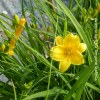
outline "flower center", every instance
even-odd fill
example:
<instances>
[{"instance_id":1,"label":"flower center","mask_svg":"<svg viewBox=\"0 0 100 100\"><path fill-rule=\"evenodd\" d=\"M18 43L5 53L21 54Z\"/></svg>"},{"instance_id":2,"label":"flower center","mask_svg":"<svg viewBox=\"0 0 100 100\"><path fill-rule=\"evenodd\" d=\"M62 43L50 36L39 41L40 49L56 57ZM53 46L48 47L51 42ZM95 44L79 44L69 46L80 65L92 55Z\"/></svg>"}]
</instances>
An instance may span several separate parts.
<instances>
[{"instance_id":1,"label":"flower center","mask_svg":"<svg viewBox=\"0 0 100 100\"><path fill-rule=\"evenodd\" d=\"M70 48L66 48L65 53L67 55L71 55L72 53L72 49Z\"/></svg>"}]
</instances>

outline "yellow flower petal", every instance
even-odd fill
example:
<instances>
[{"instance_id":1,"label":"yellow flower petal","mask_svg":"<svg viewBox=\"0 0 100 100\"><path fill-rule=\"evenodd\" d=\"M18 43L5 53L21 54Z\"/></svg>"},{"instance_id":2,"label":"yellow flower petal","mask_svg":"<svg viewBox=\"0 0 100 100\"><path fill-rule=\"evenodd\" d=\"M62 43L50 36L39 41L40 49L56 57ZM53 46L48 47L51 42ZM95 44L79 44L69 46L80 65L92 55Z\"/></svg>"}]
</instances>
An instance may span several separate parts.
<instances>
[{"instance_id":1,"label":"yellow flower petal","mask_svg":"<svg viewBox=\"0 0 100 100\"><path fill-rule=\"evenodd\" d=\"M26 22L26 19L25 18L21 18L18 26L16 30L15 36L16 34L16 36L17 41L22 32L24 26Z\"/></svg>"},{"instance_id":2,"label":"yellow flower petal","mask_svg":"<svg viewBox=\"0 0 100 100\"><path fill-rule=\"evenodd\" d=\"M52 58L53 59L57 61L60 61L65 58L64 49L65 48L58 46L54 46L56 47L52 47L50 51L50 55Z\"/></svg>"},{"instance_id":3,"label":"yellow flower petal","mask_svg":"<svg viewBox=\"0 0 100 100\"><path fill-rule=\"evenodd\" d=\"M26 20L23 16L20 20L19 24L20 24L23 28L26 22Z\"/></svg>"},{"instance_id":4,"label":"yellow flower petal","mask_svg":"<svg viewBox=\"0 0 100 100\"><path fill-rule=\"evenodd\" d=\"M14 49L16 44L16 41L13 37L8 45L9 47L9 48L13 50Z\"/></svg>"},{"instance_id":5,"label":"yellow flower petal","mask_svg":"<svg viewBox=\"0 0 100 100\"><path fill-rule=\"evenodd\" d=\"M64 39L63 41L65 46L66 45L68 47L73 47L77 48L80 43L80 39L79 36L75 35L74 35L71 33L69 33Z\"/></svg>"},{"instance_id":6,"label":"yellow flower petal","mask_svg":"<svg viewBox=\"0 0 100 100\"><path fill-rule=\"evenodd\" d=\"M8 50L6 54L11 55L9 56L14 56L14 51L10 49L11 50Z\"/></svg>"},{"instance_id":7,"label":"yellow flower petal","mask_svg":"<svg viewBox=\"0 0 100 100\"><path fill-rule=\"evenodd\" d=\"M71 62L71 63L75 65L79 65L84 63L84 59L82 54L78 51L74 51L74 53L70 56Z\"/></svg>"},{"instance_id":8,"label":"yellow flower petal","mask_svg":"<svg viewBox=\"0 0 100 100\"><path fill-rule=\"evenodd\" d=\"M56 46L57 45L62 45L63 43L63 38L61 36L57 36L55 39Z\"/></svg>"},{"instance_id":9,"label":"yellow flower petal","mask_svg":"<svg viewBox=\"0 0 100 100\"><path fill-rule=\"evenodd\" d=\"M85 51L87 47L85 43L80 43L78 50L80 51L80 53L84 52Z\"/></svg>"},{"instance_id":10,"label":"yellow flower petal","mask_svg":"<svg viewBox=\"0 0 100 100\"><path fill-rule=\"evenodd\" d=\"M60 61L59 68L60 71L63 72L64 72L70 67L71 63L70 59L66 57L63 61Z\"/></svg>"}]
</instances>

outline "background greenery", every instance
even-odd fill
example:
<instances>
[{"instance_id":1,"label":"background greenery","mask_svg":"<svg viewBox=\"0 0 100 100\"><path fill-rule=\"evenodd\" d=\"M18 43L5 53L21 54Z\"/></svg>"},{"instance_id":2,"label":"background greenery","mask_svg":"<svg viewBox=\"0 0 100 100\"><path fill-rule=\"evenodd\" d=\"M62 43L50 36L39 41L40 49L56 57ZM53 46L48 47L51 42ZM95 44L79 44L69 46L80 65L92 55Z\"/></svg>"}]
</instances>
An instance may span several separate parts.
<instances>
[{"instance_id":1,"label":"background greenery","mask_svg":"<svg viewBox=\"0 0 100 100\"><path fill-rule=\"evenodd\" d=\"M22 0L21 6L22 8L22 16L26 17L27 22L23 30L21 37L17 43L15 50L15 56L10 56L1 51L0 54L0 74L4 74L8 79L7 83L0 81L0 99L3 100L97 100L100 96L100 67L99 69L100 61L100 53L99 49L100 43L100 32L99 25L100 17L99 11L96 10L100 0L70 0L68 7L60 0ZM69 69L65 73L61 73L58 69L58 62L53 61L50 57L49 53L50 49L54 44L54 40L56 36L60 35L64 37L69 32L75 33L80 36L81 40L87 44L87 50L84 54L84 56L86 63L79 66L75 66L71 65ZM4 14L0 14L0 26L6 35L4 38L1 38L1 44L6 43L10 38L16 28L17 24L15 19L8 16ZM38 13L39 17L36 16L36 13Z\"/></svg>"}]
</instances>

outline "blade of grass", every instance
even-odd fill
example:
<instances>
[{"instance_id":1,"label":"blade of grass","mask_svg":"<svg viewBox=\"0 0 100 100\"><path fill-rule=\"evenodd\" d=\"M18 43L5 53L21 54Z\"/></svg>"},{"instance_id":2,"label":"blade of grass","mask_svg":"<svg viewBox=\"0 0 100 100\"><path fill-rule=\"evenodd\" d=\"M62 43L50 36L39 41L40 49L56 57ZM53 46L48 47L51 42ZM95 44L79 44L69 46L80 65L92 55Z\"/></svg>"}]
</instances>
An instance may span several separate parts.
<instances>
[{"instance_id":1,"label":"blade of grass","mask_svg":"<svg viewBox=\"0 0 100 100\"><path fill-rule=\"evenodd\" d=\"M64 100L67 100L65 99L69 100L70 100L70 99L72 95L76 90L77 89L78 89L80 85L84 84L85 87L85 84L92 73L94 69L94 62L92 63L91 64L88 68L85 68L85 71L84 69L80 75L80 77L78 81L74 84L72 88L69 92L65 97ZM84 89L84 88L83 87L83 89Z\"/></svg>"},{"instance_id":2,"label":"blade of grass","mask_svg":"<svg viewBox=\"0 0 100 100\"><path fill-rule=\"evenodd\" d=\"M23 99L21 100L31 100L35 98L45 97L47 93L47 89L46 91L42 91L37 93L35 93L26 97ZM49 90L49 94L47 95L51 96L56 94L60 89L56 87L54 88ZM59 93L62 94L66 94L68 92L64 90L63 90Z\"/></svg>"},{"instance_id":3,"label":"blade of grass","mask_svg":"<svg viewBox=\"0 0 100 100\"><path fill-rule=\"evenodd\" d=\"M17 100L16 89L15 91L15 86L12 80L12 84L14 91L15 100Z\"/></svg>"}]
</instances>

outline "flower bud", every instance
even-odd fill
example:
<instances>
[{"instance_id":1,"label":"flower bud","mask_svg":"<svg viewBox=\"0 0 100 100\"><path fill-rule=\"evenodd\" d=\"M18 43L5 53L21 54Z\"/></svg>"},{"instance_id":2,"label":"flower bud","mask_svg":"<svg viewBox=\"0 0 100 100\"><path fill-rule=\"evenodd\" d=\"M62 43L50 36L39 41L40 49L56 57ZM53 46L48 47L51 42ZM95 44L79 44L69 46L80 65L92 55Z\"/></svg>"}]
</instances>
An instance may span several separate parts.
<instances>
[{"instance_id":1,"label":"flower bud","mask_svg":"<svg viewBox=\"0 0 100 100\"><path fill-rule=\"evenodd\" d=\"M5 44L2 44L0 47L0 51L4 51L5 49Z\"/></svg>"}]
</instances>

